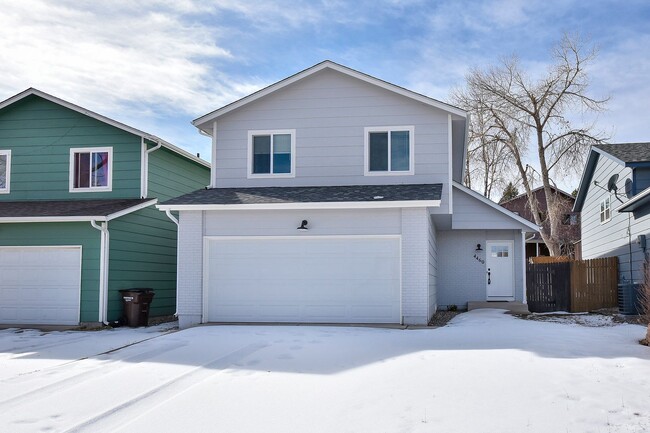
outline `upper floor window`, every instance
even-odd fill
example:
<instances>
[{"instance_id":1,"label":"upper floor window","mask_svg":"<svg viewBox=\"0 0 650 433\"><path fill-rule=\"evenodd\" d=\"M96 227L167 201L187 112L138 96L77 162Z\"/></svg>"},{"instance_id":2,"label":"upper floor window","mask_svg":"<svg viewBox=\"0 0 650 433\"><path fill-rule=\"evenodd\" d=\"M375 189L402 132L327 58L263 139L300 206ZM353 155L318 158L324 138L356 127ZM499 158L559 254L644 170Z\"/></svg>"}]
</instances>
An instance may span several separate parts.
<instances>
[{"instance_id":1,"label":"upper floor window","mask_svg":"<svg viewBox=\"0 0 650 433\"><path fill-rule=\"evenodd\" d=\"M11 158L11 150L0 150L0 193L10 193L10 180Z\"/></svg>"},{"instance_id":2,"label":"upper floor window","mask_svg":"<svg viewBox=\"0 0 650 433\"><path fill-rule=\"evenodd\" d=\"M414 126L398 126L396 127L367 127L364 129L365 139L365 175L406 175L413 174Z\"/></svg>"},{"instance_id":3,"label":"upper floor window","mask_svg":"<svg viewBox=\"0 0 650 433\"><path fill-rule=\"evenodd\" d=\"M271 131L249 131L248 150L248 177L295 177L295 130L273 130Z\"/></svg>"},{"instance_id":4,"label":"upper floor window","mask_svg":"<svg viewBox=\"0 0 650 433\"><path fill-rule=\"evenodd\" d=\"M101 148L76 148L70 149L70 192L97 191L112 191L112 147L103 147Z\"/></svg>"},{"instance_id":5,"label":"upper floor window","mask_svg":"<svg viewBox=\"0 0 650 433\"><path fill-rule=\"evenodd\" d=\"M562 224L565 225L577 225L578 223L578 214L572 213L570 214L563 214L562 220Z\"/></svg>"},{"instance_id":6,"label":"upper floor window","mask_svg":"<svg viewBox=\"0 0 650 433\"><path fill-rule=\"evenodd\" d=\"M610 201L610 197L607 197L601 201L600 208L600 223L604 223L610 220L611 218Z\"/></svg>"}]
</instances>

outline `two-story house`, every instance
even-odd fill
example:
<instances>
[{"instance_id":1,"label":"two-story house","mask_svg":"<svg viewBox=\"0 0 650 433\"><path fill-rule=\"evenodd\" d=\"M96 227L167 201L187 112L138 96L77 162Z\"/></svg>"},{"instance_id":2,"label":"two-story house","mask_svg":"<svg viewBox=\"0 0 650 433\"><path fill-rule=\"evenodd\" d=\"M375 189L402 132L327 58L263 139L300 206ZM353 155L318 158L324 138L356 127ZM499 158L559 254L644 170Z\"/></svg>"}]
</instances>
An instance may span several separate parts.
<instances>
[{"instance_id":1,"label":"two-story house","mask_svg":"<svg viewBox=\"0 0 650 433\"><path fill-rule=\"evenodd\" d=\"M619 257L619 284L643 283L645 279L644 269L647 258L647 242L646 237L650 235L650 143L623 143L592 146L582 177L574 208L575 212L581 212L582 228L582 254L584 259L607 257Z\"/></svg>"},{"instance_id":2,"label":"two-story house","mask_svg":"<svg viewBox=\"0 0 650 433\"><path fill-rule=\"evenodd\" d=\"M467 115L463 110L329 61L325 61L193 121L202 133L212 137L212 169L210 187L163 203L159 209L179 211L179 320L181 328L204 322L427 323L437 308L455 305L462 309L470 300L524 301L524 243L527 232L536 232L536 226L461 185L466 147Z\"/></svg>"},{"instance_id":3,"label":"two-story house","mask_svg":"<svg viewBox=\"0 0 650 433\"><path fill-rule=\"evenodd\" d=\"M551 190L556 198L556 208L552 210L558 215L560 223L556 228L561 249L562 255L580 259L580 222L579 213L571 211L575 202L574 197L558 188L551 186ZM533 223L535 219L528 201L528 195L524 193L513 198L499 203L503 207ZM526 239L526 259L541 256L550 256L549 251L540 234L539 233ZM538 204L540 214L539 217L546 232L550 232L550 219L543 187L537 187L532 192L534 199Z\"/></svg>"},{"instance_id":4,"label":"two-story house","mask_svg":"<svg viewBox=\"0 0 650 433\"><path fill-rule=\"evenodd\" d=\"M197 189L209 183L209 164L181 149L156 137L35 89L29 89L0 103L0 324L31 324L74 325L84 322L106 322L120 319L122 306L119 289L154 288L155 297L151 307L151 316L175 313L177 227L166 215L155 208L156 203Z\"/></svg>"}]
</instances>

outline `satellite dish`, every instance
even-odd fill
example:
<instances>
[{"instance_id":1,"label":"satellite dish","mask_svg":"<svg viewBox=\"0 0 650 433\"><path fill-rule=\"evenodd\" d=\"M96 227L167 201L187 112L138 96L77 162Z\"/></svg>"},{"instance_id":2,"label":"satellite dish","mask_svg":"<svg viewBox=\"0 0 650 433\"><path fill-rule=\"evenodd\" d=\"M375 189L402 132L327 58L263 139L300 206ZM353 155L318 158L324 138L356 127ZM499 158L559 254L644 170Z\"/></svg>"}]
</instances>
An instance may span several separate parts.
<instances>
[{"instance_id":1,"label":"satellite dish","mask_svg":"<svg viewBox=\"0 0 650 433\"><path fill-rule=\"evenodd\" d=\"M609 192L613 192L615 193L617 192L617 188L616 183L618 179L619 175L618 174L614 174L609 179L607 187Z\"/></svg>"}]
</instances>

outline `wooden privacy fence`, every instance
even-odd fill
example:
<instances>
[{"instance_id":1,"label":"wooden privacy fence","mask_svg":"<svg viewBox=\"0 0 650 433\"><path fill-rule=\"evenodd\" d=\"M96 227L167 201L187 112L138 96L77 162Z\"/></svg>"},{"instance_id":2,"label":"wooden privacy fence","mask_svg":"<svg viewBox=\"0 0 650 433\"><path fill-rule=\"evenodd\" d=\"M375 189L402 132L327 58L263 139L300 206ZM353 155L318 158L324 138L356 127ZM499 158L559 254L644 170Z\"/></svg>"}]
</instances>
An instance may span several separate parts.
<instances>
[{"instance_id":1,"label":"wooden privacy fence","mask_svg":"<svg viewBox=\"0 0 650 433\"><path fill-rule=\"evenodd\" d=\"M618 261L616 257L608 258L560 262L527 264L527 299L529 310L533 312L550 312L555 311L582 312L618 306L617 296Z\"/></svg>"}]
</instances>

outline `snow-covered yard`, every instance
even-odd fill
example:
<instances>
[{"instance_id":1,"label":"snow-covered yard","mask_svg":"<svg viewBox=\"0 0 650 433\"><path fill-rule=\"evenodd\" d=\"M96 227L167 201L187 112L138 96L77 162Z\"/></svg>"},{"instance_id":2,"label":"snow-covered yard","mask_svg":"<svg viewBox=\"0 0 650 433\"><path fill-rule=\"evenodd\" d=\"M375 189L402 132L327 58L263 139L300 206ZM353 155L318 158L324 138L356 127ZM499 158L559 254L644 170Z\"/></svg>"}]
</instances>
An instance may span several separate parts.
<instances>
[{"instance_id":1,"label":"snow-covered yard","mask_svg":"<svg viewBox=\"0 0 650 433\"><path fill-rule=\"evenodd\" d=\"M0 431L14 432L63 431L112 432L421 432L650 432L650 348L637 344L645 329L639 325L589 326L521 320L496 310L479 310L457 316L446 328L409 330L350 327L282 326L208 326L168 333L164 325L145 329L120 329L91 332L0 331Z\"/></svg>"}]
</instances>

